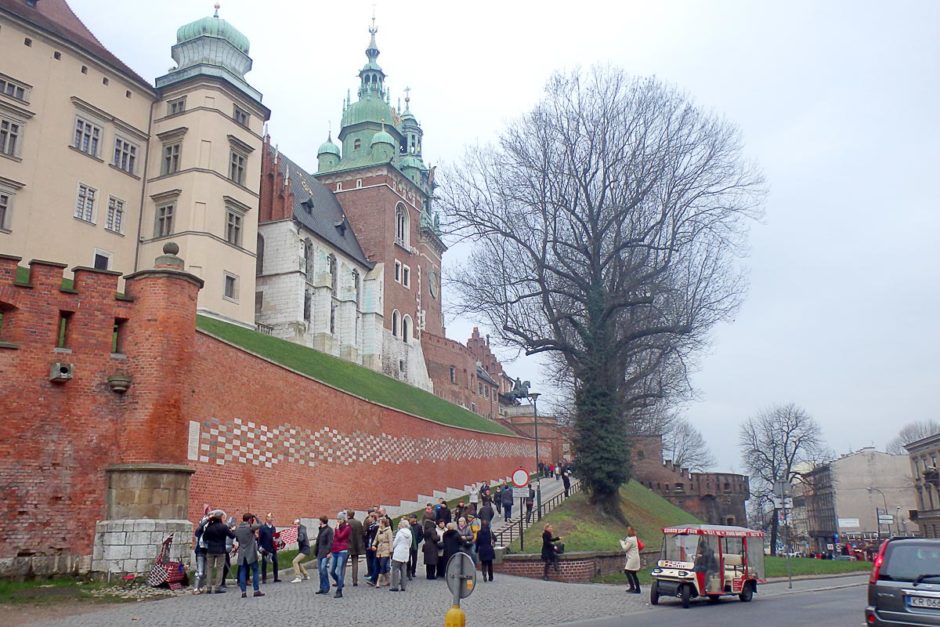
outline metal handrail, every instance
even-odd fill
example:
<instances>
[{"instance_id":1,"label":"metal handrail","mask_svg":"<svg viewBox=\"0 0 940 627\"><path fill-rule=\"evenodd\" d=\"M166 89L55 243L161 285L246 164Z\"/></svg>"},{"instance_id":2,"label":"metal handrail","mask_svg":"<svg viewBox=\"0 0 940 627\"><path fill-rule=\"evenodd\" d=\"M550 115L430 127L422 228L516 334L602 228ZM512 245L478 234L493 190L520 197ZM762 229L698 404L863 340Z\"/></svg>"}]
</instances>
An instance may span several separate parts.
<instances>
[{"instance_id":1,"label":"metal handrail","mask_svg":"<svg viewBox=\"0 0 940 627\"><path fill-rule=\"evenodd\" d=\"M547 501L543 502L541 508L534 512L530 521L526 523L526 516L524 512L520 512L519 518L510 518L505 527L494 534L497 546L510 546L514 540L521 537L525 529L529 527L558 506L567 498L563 492L556 495ZM583 486L579 480L573 479L569 491L569 497L581 491Z\"/></svg>"}]
</instances>

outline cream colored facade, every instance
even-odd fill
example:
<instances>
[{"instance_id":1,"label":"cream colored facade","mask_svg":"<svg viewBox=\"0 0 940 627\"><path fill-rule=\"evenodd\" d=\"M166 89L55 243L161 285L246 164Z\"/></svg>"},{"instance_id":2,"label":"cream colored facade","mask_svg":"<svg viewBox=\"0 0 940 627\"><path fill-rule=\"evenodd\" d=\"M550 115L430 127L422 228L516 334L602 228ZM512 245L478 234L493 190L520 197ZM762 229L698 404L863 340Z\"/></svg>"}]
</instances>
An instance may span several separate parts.
<instances>
[{"instance_id":1,"label":"cream colored facade","mask_svg":"<svg viewBox=\"0 0 940 627\"><path fill-rule=\"evenodd\" d=\"M243 77L251 66L246 38L216 15L180 28L172 52L179 65L151 86L102 47L62 0L45 0L36 4L5 0L0 1L0 158L0 253L129 273L150 265L168 241L177 242L189 271L206 280L198 302L200 311L249 326L254 326L255 263L263 126L270 113ZM166 148L178 150L172 166L168 167Z\"/></svg>"}]
</instances>

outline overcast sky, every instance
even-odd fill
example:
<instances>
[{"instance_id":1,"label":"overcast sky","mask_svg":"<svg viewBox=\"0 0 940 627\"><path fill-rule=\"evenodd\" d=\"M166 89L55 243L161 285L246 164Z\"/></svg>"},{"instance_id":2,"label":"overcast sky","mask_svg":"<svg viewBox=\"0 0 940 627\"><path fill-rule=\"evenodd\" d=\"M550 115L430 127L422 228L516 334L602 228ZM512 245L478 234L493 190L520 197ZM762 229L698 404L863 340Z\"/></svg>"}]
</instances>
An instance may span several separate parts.
<instances>
[{"instance_id":1,"label":"overcast sky","mask_svg":"<svg viewBox=\"0 0 940 627\"><path fill-rule=\"evenodd\" d=\"M840 453L874 444L881 449L905 421L940 417L940 215L935 189L940 141L940 2L698 2L433 2L375 2L380 58L395 103L405 86L412 87L412 109L424 128L424 160L445 166L458 161L466 144L492 141L507 122L533 107L552 71L608 62L640 75L656 75L741 127L747 156L760 165L770 185L765 218L754 226L750 242L750 291L734 322L718 327L693 379L700 395L684 412L704 434L723 471L742 469L736 442L739 424L756 411L773 403L796 402L822 423L829 446ZM283 152L315 172L317 149L332 122L335 135L347 89L355 95L373 2L309 2L226 0L220 14L250 38L254 69L247 77L273 111L269 130ZM211 2L70 0L71 6L103 43L149 81L167 71L178 26L212 13ZM542 391L551 392L536 363L522 359L508 366ZM448 320L448 336L465 341L474 321ZM460 262L458 250L444 265Z\"/></svg>"}]
</instances>

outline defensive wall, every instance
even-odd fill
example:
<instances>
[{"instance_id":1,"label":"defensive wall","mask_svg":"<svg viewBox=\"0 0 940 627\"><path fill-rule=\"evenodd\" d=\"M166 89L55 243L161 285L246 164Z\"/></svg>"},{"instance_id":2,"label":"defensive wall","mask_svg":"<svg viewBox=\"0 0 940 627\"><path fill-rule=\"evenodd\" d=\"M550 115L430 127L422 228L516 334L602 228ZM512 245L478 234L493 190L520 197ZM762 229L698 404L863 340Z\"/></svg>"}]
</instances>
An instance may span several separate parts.
<instances>
[{"instance_id":1,"label":"defensive wall","mask_svg":"<svg viewBox=\"0 0 940 627\"><path fill-rule=\"evenodd\" d=\"M74 283L63 282L64 264L31 260L27 279L17 257L0 256L0 485L4 489L0 512L7 524L0 541L0 575L24 576L87 571L142 572L148 569L161 538L173 534L175 558L189 554L192 525L206 502L229 512L273 513L281 525L297 517L333 516L341 508L363 509L373 504L391 504L487 478L504 477L535 453L531 440L452 427L373 403L297 373L196 330L196 298L203 281L185 271L173 245L168 245L153 269L125 276L125 294L117 294L119 273L74 267Z\"/></svg>"}]
</instances>

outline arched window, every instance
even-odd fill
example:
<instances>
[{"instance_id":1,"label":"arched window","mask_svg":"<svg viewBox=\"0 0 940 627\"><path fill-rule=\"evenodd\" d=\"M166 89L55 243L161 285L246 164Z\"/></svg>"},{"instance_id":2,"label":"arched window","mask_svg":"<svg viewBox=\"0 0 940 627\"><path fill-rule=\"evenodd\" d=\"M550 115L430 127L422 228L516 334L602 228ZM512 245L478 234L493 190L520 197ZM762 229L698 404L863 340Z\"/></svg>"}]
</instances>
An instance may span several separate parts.
<instances>
[{"instance_id":1,"label":"arched window","mask_svg":"<svg viewBox=\"0 0 940 627\"><path fill-rule=\"evenodd\" d=\"M314 261L313 250L313 243L308 237L304 242L303 246L304 264L304 270L307 280L312 282L313 278Z\"/></svg>"},{"instance_id":2,"label":"arched window","mask_svg":"<svg viewBox=\"0 0 940 627\"><path fill-rule=\"evenodd\" d=\"M312 303L313 291L310 289L306 289L304 299L304 308L303 312L304 320L309 323L311 321L312 311Z\"/></svg>"},{"instance_id":3,"label":"arched window","mask_svg":"<svg viewBox=\"0 0 940 627\"><path fill-rule=\"evenodd\" d=\"M410 316L405 315L402 320L402 339L404 343L409 343L412 326L412 321Z\"/></svg>"},{"instance_id":4,"label":"arched window","mask_svg":"<svg viewBox=\"0 0 940 627\"><path fill-rule=\"evenodd\" d=\"M408 236L409 234L408 213L404 205L400 204L396 208L396 243L406 247L408 246L409 240Z\"/></svg>"},{"instance_id":5,"label":"arched window","mask_svg":"<svg viewBox=\"0 0 940 627\"><path fill-rule=\"evenodd\" d=\"M264 242L263 236L259 233L257 236L256 259L256 275L260 277L263 273Z\"/></svg>"},{"instance_id":6,"label":"arched window","mask_svg":"<svg viewBox=\"0 0 940 627\"><path fill-rule=\"evenodd\" d=\"M336 297L337 285L337 278L336 257L332 254L330 254L327 259L328 265L328 271L330 275L331 284L331 288L333 293L334 298Z\"/></svg>"},{"instance_id":7,"label":"arched window","mask_svg":"<svg viewBox=\"0 0 940 627\"><path fill-rule=\"evenodd\" d=\"M392 314L392 322L391 327L392 333L394 337L399 337L400 314L396 309Z\"/></svg>"},{"instance_id":8,"label":"arched window","mask_svg":"<svg viewBox=\"0 0 940 627\"><path fill-rule=\"evenodd\" d=\"M360 276L357 270L353 268L352 274L352 278L356 305L357 309L360 307L361 291L361 281Z\"/></svg>"},{"instance_id":9,"label":"arched window","mask_svg":"<svg viewBox=\"0 0 940 627\"><path fill-rule=\"evenodd\" d=\"M330 318L330 333L335 334L336 310L336 302L331 303Z\"/></svg>"}]
</instances>

